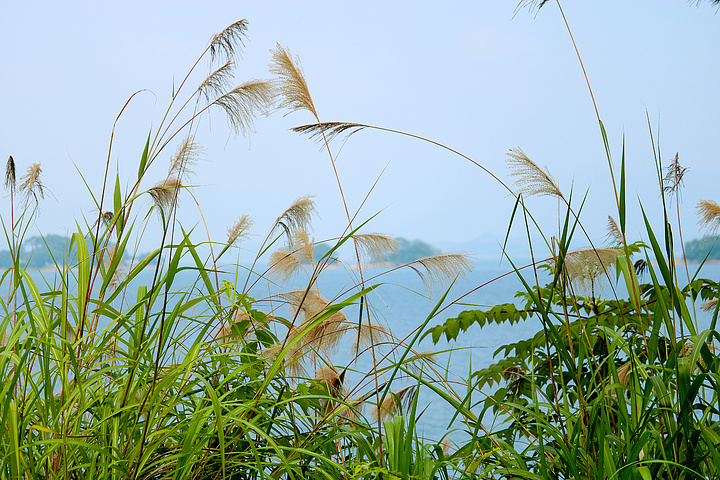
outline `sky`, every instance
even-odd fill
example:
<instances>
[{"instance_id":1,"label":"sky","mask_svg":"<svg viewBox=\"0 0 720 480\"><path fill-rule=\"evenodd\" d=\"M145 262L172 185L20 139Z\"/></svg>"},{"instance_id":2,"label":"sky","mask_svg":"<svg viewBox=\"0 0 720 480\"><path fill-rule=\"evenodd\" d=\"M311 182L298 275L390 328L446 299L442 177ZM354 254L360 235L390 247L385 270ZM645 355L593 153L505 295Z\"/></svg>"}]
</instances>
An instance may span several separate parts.
<instances>
[{"instance_id":1,"label":"sky","mask_svg":"<svg viewBox=\"0 0 720 480\"><path fill-rule=\"evenodd\" d=\"M100 2L0 0L0 158L14 157L19 174L39 161L48 193L28 234L66 234L97 214L91 193L100 195L113 125L126 100L139 91L117 121L110 156L112 176L118 170L124 191L131 187L148 132L158 127L176 87L215 34L239 19L248 19L249 27L235 82L270 78L271 51L279 43L300 59L320 120L367 123L425 137L463 153L512 186L505 161L508 149L519 147L540 166L546 166L567 197L571 192L577 209L585 197L580 219L595 244L602 244L608 215L618 216L602 135L585 78L557 4L549 1L540 11L518 10L514 1L429 2L425 1L301 2L238 1ZM563 1L562 6L580 52L607 135L617 176L624 144L627 180L628 240L646 239L639 207L641 202L656 230L663 227L651 132L664 165L676 156L688 168L679 200L684 239L701 236L694 209L701 199L719 200L720 98L717 92L720 16L710 4L679 0L611 1ZM369 220L362 230L427 241L446 250L463 249L480 258L498 255L515 203L498 181L464 158L426 142L382 131L365 131L331 145L348 207L358 223ZM202 241L206 224L212 238L220 241L240 215L248 214L256 221L244 245L248 253L258 246L277 217L299 196L314 195L318 213L312 234L318 242L339 236L346 229L347 219L328 154L309 139L289 130L314 121L309 112L276 112L258 117L248 136L235 136L219 110L203 118L196 140L204 149L203 159L195 168L193 196L182 195L179 218L186 229L194 228ZM532 197L526 203L542 228L551 234L557 229L558 201L548 197ZM142 186L145 190L165 177L173 144L158 159ZM159 219L148 217L142 246L150 247L159 234ZM213 68L205 57L190 82L200 83ZM524 249L524 227L518 222L511 231L512 244ZM9 197L3 192L0 215L9 223ZM151 202L147 194L140 198L138 225Z\"/></svg>"}]
</instances>

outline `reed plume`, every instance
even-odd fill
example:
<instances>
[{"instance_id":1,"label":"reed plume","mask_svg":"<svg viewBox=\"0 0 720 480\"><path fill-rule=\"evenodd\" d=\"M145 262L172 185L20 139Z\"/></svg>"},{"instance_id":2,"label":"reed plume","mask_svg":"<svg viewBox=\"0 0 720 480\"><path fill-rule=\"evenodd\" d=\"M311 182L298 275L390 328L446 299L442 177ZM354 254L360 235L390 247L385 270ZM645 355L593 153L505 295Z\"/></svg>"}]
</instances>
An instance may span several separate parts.
<instances>
[{"instance_id":1,"label":"reed plume","mask_svg":"<svg viewBox=\"0 0 720 480\"><path fill-rule=\"evenodd\" d=\"M328 316L304 334L300 341L303 345L315 348L320 348L326 351L332 351L337 347L343 335L351 329L344 313L340 310ZM318 291L312 289L307 291L301 290L281 294L296 311L302 312L304 322L290 331L289 336L293 338L298 335L312 322L328 308L331 304L320 295Z\"/></svg>"},{"instance_id":2,"label":"reed plume","mask_svg":"<svg viewBox=\"0 0 720 480\"><path fill-rule=\"evenodd\" d=\"M606 237L607 241L611 244L618 245L622 245L624 237L620 229L615 221L612 216L608 216L607 232Z\"/></svg>"},{"instance_id":3,"label":"reed plume","mask_svg":"<svg viewBox=\"0 0 720 480\"><path fill-rule=\"evenodd\" d=\"M624 386L628 386L629 382L628 376L632 367L632 362L627 362L621 367L617 371L618 379L619 383Z\"/></svg>"},{"instance_id":4,"label":"reed plume","mask_svg":"<svg viewBox=\"0 0 720 480\"><path fill-rule=\"evenodd\" d=\"M679 162L679 153L676 153L674 160L670 163L666 169L666 174L663 180L663 187L664 191L670 194L676 194L679 190L679 188L682 184L684 175L688 169L686 167L682 167Z\"/></svg>"},{"instance_id":5,"label":"reed plume","mask_svg":"<svg viewBox=\"0 0 720 480\"><path fill-rule=\"evenodd\" d=\"M701 309L706 312L713 312L715 309L717 305L718 299L713 299L708 301L701 304Z\"/></svg>"},{"instance_id":6,"label":"reed plume","mask_svg":"<svg viewBox=\"0 0 720 480\"><path fill-rule=\"evenodd\" d=\"M720 226L720 206L714 200L701 200L697 207L697 214L700 218L700 224L707 229L708 233L712 234L716 232Z\"/></svg>"},{"instance_id":7,"label":"reed plume","mask_svg":"<svg viewBox=\"0 0 720 480\"><path fill-rule=\"evenodd\" d=\"M290 279L301 267L301 260L298 254L291 248L287 249L280 249L274 252L270 255L269 262L270 268L269 273L281 283L284 283Z\"/></svg>"},{"instance_id":8,"label":"reed plume","mask_svg":"<svg viewBox=\"0 0 720 480\"><path fill-rule=\"evenodd\" d=\"M195 173L190 167L194 165L201 156L203 149L200 145L194 142L194 136L189 136L184 138L178 146L175 154L171 159L167 177L173 177L182 180L188 180L189 176Z\"/></svg>"},{"instance_id":9,"label":"reed plume","mask_svg":"<svg viewBox=\"0 0 720 480\"><path fill-rule=\"evenodd\" d=\"M20 178L21 183L19 189L25 194L28 199L31 197L37 202L38 196L43 200L45 193L45 187L41 179L42 170L40 163L34 163L27 169L27 173ZM14 161L13 163L13 183L14 181Z\"/></svg>"},{"instance_id":10,"label":"reed plume","mask_svg":"<svg viewBox=\"0 0 720 480\"><path fill-rule=\"evenodd\" d=\"M254 116L256 111L266 111L272 103L274 95L272 85L267 81L254 79L246 82L224 94L212 102L211 105L215 105L224 110L227 116L230 127L238 134L243 134L252 129Z\"/></svg>"},{"instance_id":11,"label":"reed plume","mask_svg":"<svg viewBox=\"0 0 720 480\"><path fill-rule=\"evenodd\" d=\"M399 244L397 240L387 235L378 233L366 233L353 235L356 245L367 258L369 263L376 263L386 259L391 254L396 252Z\"/></svg>"},{"instance_id":12,"label":"reed plume","mask_svg":"<svg viewBox=\"0 0 720 480\"><path fill-rule=\"evenodd\" d=\"M247 237L249 228L253 225L253 220L247 215L242 215L235 223L232 227L228 227L227 231L228 235L227 244L232 245L243 240L243 239Z\"/></svg>"},{"instance_id":13,"label":"reed plume","mask_svg":"<svg viewBox=\"0 0 720 480\"><path fill-rule=\"evenodd\" d=\"M212 60L221 52L227 58L234 56L238 47L244 46L243 40L246 35L248 22L245 18L230 25L221 32L217 34L213 35L209 46Z\"/></svg>"},{"instance_id":14,"label":"reed plume","mask_svg":"<svg viewBox=\"0 0 720 480\"><path fill-rule=\"evenodd\" d=\"M564 260L564 272L572 284L577 288L586 293L593 293L595 288L601 286L609 271L615 266L617 258L624 254L623 249L619 248L585 248L566 253Z\"/></svg>"},{"instance_id":15,"label":"reed plume","mask_svg":"<svg viewBox=\"0 0 720 480\"><path fill-rule=\"evenodd\" d=\"M426 290L431 293L434 289L443 285L447 282L460 278L464 278L468 272L472 271L472 265L467 255L462 253L447 253L427 257L420 259L408 264L420 277ZM419 268L423 268L424 272Z\"/></svg>"},{"instance_id":16,"label":"reed plume","mask_svg":"<svg viewBox=\"0 0 720 480\"><path fill-rule=\"evenodd\" d=\"M343 383L345 375L345 370L339 374L334 366L328 366L322 366L315 371L315 379L326 386L329 395L335 398L340 398L343 392Z\"/></svg>"},{"instance_id":17,"label":"reed plume","mask_svg":"<svg viewBox=\"0 0 720 480\"><path fill-rule=\"evenodd\" d=\"M278 77L276 81L277 92L283 98L278 106L279 109L287 108L291 112L302 110L308 110L314 115L316 119L318 118L301 65L299 58L293 59L289 50L277 44L276 49L272 51L272 63L270 66L270 72Z\"/></svg>"},{"instance_id":18,"label":"reed plume","mask_svg":"<svg viewBox=\"0 0 720 480\"><path fill-rule=\"evenodd\" d=\"M283 359L281 360L282 366L289 376L294 377L304 377L307 373L304 363L304 351L297 345L290 348ZM275 344L266 348L261 351L261 355L265 358L271 361L277 361L279 355L283 347L281 344Z\"/></svg>"},{"instance_id":19,"label":"reed plume","mask_svg":"<svg viewBox=\"0 0 720 480\"><path fill-rule=\"evenodd\" d=\"M4 182L6 188L11 192L15 190L16 184L16 172L14 158L10 155L6 163L6 168Z\"/></svg>"},{"instance_id":20,"label":"reed plume","mask_svg":"<svg viewBox=\"0 0 720 480\"><path fill-rule=\"evenodd\" d=\"M547 170L547 166L544 171L526 155L521 148L515 147L507 153L507 161L510 171L510 175L518 177L514 184L517 186L516 194L522 194L526 196L538 195L542 196L547 195L565 199L554 179Z\"/></svg>"},{"instance_id":21,"label":"reed plume","mask_svg":"<svg viewBox=\"0 0 720 480\"><path fill-rule=\"evenodd\" d=\"M635 262L633 267L635 271L637 276L639 276L643 275L645 271L648 267L648 264L646 260L641 258L642 259L639 259Z\"/></svg>"},{"instance_id":22,"label":"reed plume","mask_svg":"<svg viewBox=\"0 0 720 480\"><path fill-rule=\"evenodd\" d=\"M309 135L310 138L317 142L323 142L325 138L329 142L340 135L345 134L347 138L363 129L368 127L367 125L347 122L323 122L293 127L292 130L297 133Z\"/></svg>"},{"instance_id":23,"label":"reed plume","mask_svg":"<svg viewBox=\"0 0 720 480\"><path fill-rule=\"evenodd\" d=\"M222 95L229 87L230 81L233 77L234 64L232 60L228 60L227 62L209 75L200 85L197 90L201 95L205 97L206 101L210 102L211 98L216 98Z\"/></svg>"},{"instance_id":24,"label":"reed plume","mask_svg":"<svg viewBox=\"0 0 720 480\"><path fill-rule=\"evenodd\" d=\"M273 227L273 231L278 228L281 228L291 242L293 232L300 230L308 230L312 219L312 216L316 211L314 202L312 196L306 195L295 200L292 205L277 218Z\"/></svg>"},{"instance_id":25,"label":"reed plume","mask_svg":"<svg viewBox=\"0 0 720 480\"><path fill-rule=\"evenodd\" d=\"M374 405L371 409L370 414L376 421L382 421L394 415L403 408L407 409L415 394L415 384L404 388L394 393L391 392L383 401L378 408L378 405Z\"/></svg>"},{"instance_id":26,"label":"reed plume","mask_svg":"<svg viewBox=\"0 0 720 480\"><path fill-rule=\"evenodd\" d=\"M155 205L163 210L164 212L172 210L177 202L177 197L178 189L183 187L181 181L177 178L173 176L168 176L167 178L159 182L148 191Z\"/></svg>"},{"instance_id":27,"label":"reed plume","mask_svg":"<svg viewBox=\"0 0 720 480\"><path fill-rule=\"evenodd\" d=\"M280 282L284 282L290 279L300 268L303 262L313 263L313 242L309 237L305 230L299 229L292 234L292 239L290 245L286 248L282 248L272 253L269 260L270 268L270 273L274 275Z\"/></svg>"}]
</instances>

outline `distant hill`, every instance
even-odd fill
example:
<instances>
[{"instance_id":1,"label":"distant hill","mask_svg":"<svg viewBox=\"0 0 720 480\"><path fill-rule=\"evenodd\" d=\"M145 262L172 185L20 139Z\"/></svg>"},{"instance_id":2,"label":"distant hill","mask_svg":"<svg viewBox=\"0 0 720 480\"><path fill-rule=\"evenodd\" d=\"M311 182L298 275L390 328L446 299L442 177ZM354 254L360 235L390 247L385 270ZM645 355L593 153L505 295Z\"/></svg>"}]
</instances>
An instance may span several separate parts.
<instances>
[{"instance_id":1,"label":"distant hill","mask_svg":"<svg viewBox=\"0 0 720 480\"><path fill-rule=\"evenodd\" d=\"M43 237L39 236L31 237L24 240L20 252L20 263L23 267L36 268L45 268L66 262L70 259L69 252L70 238L54 234L50 234ZM0 250L0 268L8 268L12 266L12 258L9 250Z\"/></svg>"},{"instance_id":2,"label":"distant hill","mask_svg":"<svg viewBox=\"0 0 720 480\"><path fill-rule=\"evenodd\" d=\"M440 254L440 250L420 240L408 240L399 236L397 239L399 243L398 248L396 253L392 254L388 257L387 261L393 264L403 264L412 262L425 257Z\"/></svg>"},{"instance_id":3,"label":"distant hill","mask_svg":"<svg viewBox=\"0 0 720 480\"><path fill-rule=\"evenodd\" d=\"M76 248L74 247L71 252L69 246L72 238L65 236L50 234L43 236L36 236L24 239L20 251L20 265L24 268L32 268L39 269L51 267L65 263L77 262ZM6 269L11 267L13 263L10 250L0 250L0 269ZM88 243L90 239L85 239ZM87 248L91 249L90 244Z\"/></svg>"},{"instance_id":4,"label":"distant hill","mask_svg":"<svg viewBox=\"0 0 720 480\"><path fill-rule=\"evenodd\" d=\"M708 261L720 261L720 236L714 235L712 236L706 236L702 238L689 241L685 243L685 253L687 260L701 262L709 252Z\"/></svg>"}]
</instances>

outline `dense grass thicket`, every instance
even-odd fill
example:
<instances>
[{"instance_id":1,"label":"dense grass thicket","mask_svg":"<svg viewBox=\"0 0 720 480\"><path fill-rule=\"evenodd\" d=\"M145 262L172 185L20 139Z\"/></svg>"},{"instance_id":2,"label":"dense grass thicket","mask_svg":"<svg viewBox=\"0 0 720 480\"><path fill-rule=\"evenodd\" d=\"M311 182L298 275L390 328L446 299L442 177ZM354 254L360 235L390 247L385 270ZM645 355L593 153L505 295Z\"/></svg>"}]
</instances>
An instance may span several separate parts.
<instances>
[{"instance_id":1,"label":"dense grass thicket","mask_svg":"<svg viewBox=\"0 0 720 480\"><path fill-rule=\"evenodd\" d=\"M133 179L112 172L109 153L103 184L88 186L97 214L78 223L69 243L43 264L55 268L54 283L38 283L28 271L24 255L39 247L26 236L44 194L40 164L31 164L22 177L12 157L7 161L5 183L12 206L11 218L2 218L10 260L2 275L0 342L0 478L17 479L478 479L687 479L720 477L720 415L717 307L720 284L684 269L669 221L685 171L676 159L666 162L655 152L659 197L666 219L658 232L645 217L646 239L626 238L627 210L624 148L616 159L598 116L617 211L609 218L607 241L588 238L582 225L582 201L557 186L549 172L538 167L519 147L508 151L512 187L473 159L452 150L516 200L509 223L527 231L531 265L516 265L508 254L509 274L520 278L524 290L488 309L464 311L455 318L442 318L442 308L452 303L445 288L472 266L465 254L429 252L422 258L399 259L396 267L415 270L439 301L410 334L399 339L375 316L370 293L382 287L382 274L369 277L364 265L382 262L399 249L397 239L368 231L369 219L357 219L350 210L334 241L316 242L307 233L316 211L311 196L301 197L279 214L250 267L233 264L233 253L252 227L252 219L242 215L221 241L183 228L176 219L179 198L193 194L187 186L200 148L195 134L198 121L209 111L222 110L238 134L250 128L254 114L275 108L310 113L315 121L294 129L320 142L343 194L331 146L334 138L373 129L450 149L436 142L392 129L357 123L322 123L299 63L283 46L273 51L272 80L251 80L232 88L237 50L247 31L244 19L215 35L197 63L210 62L213 73L193 88L186 77L175 90L163 119L148 135ZM477 366L460 380L440 368L443 352L417 351L420 340L449 341L491 323L514 325L533 316L543 326L524 340L497 349L495 364ZM417 428L419 395L451 407L463 435L422 439ZM322 274L342 246L351 248L355 258L347 270L352 286L335 298L326 298L317 285ZM563 206L556 232L543 232L533 217L532 196L549 194ZM162 236L151 253L139 255L136 247L148 221L162 224ZM720 207L710 199L700 204L701 220L712 229L720 224ZM274 294L250 295L280 285L303 272L304 288ZM149 177L150 166L171 157L167 176L154 183ZM701 330L699 304L712 315L709 327ZM341 343L352 345L349 362L338 355ZM570 246L576 238L591 247L574 251ZM345 316L350 305L359 306L357 316ZM600 298L603 285L614 293Z\"/></svg>"}]
</instances>

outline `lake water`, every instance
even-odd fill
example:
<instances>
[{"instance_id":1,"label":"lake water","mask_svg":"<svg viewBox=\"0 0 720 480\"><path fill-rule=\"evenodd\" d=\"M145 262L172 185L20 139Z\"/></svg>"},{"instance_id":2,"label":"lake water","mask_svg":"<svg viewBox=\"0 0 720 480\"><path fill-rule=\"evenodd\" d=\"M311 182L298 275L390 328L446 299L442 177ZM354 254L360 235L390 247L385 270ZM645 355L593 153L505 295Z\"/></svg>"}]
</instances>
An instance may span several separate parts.
<instances>
[{"instance_id":1,"label":"lake water","mask_svg":"<svg viewBox=\"0 0 720 480\"><path fill-rule=\"evenodd\" d=\"M432 299L428 298L422 281L413 270L405 268L373 278L384 270L372 268L363 271L368 285L380 284L368 297L372 321L388 327L397 338L405 338L424 322L442 295L436 293ZM493 362L493 353L499 346L530 337L541 327L536 319L528 319L512 326L492 324L482 328L474 325L454 342L448 343L443 339L435 346L429 336L415 347L416 351L434 350L439 352L436 369L450 380L468 376L469 372L481 369ZM457 316L462 310L479 308L485 310L494 305L515 301L514 294L523 287L516 275L506 263L501 266L496 263L481 263L466 277L453 286L446 298L441 311L429 323L430 327L442 323L448 318ZM453 409L427 389L420 391L419 406L426 409L419 423L422 435L437 441L450 430L448 424L454 413ZM344 297L356 292L357 271L339 268L325 270L319 278L319 289L325 298ZM346 384L352 388L362 377L361 372L368 372L373 362L367 354L353 364L349 364L351 347L349 340L331 359L341 368L347 365L356 372L347 375ZM294 283L282 287L261 282L250 292L258 299L284 291L303 288L307 285L299 279ZM720 279L720 264L704 266L702 277ZM344 312L349 320L358 319L359 306L350 306ZM152 272L146 269L134 283L150 284ZM701 330L709 324L709 315L699 312ZM463 438L462 425L457 423L452 427L460 429L449 436L455 439ZM481 401L484 397L479 391L473 398L475 402ZM606 298L612 293L608 287L601 293ZM409 380L400 380L398 387L411 384ZM281 308L276 314L288 316L287 310ZM531 269L523 274L529 279L533 277ZM232 281L233 275L227 274L220 278ZM372 385L367 385L357 394L367 392ZM32 275L40 282L41 273L37 272ZM624 289L619 287L617 295L624 295ZM463 387L459 385L459 394L465 395ZM43 277L52 278L52 274L44 273ZM691 276L696 267L691 265ZM182 276L178 282L182 285Z\"/></svg>"}]
</instances>

